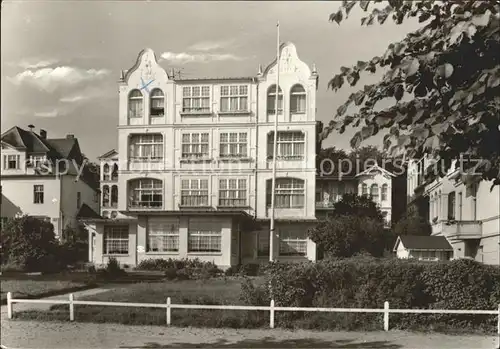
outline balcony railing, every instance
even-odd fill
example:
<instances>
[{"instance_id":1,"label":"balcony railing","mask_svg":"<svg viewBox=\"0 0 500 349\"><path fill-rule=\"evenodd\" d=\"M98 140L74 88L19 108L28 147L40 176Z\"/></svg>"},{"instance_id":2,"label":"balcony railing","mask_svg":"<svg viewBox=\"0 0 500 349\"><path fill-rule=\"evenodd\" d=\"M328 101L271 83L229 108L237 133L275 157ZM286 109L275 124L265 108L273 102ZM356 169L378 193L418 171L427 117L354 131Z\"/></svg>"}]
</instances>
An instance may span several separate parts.
<instances>
[{"instance_id":1,"label":"balcony railing","mask_svg":"<svg viewBox=\"0 0 500 349\"><path fill-rule=\"evenodd\" d=\"M163 207L163 201L141 201L131 200L128 205L128 209L137 209L142 210L146 209L161 210Z\"/></svg>"},{"instance_id":2,"label":"balcony railing","mask_svg":"<svg viewBox=\"0 0 500 349\"><path fill-rule=\"evenodd\" d=\"M481 238L482 234L482 226L480 221L464 221L466 220L459 221L451 220L449 221L442 221L438 223L433 226L433 234L437 234L439 233L449 238L464 239L477 239Z\"/></svg>"}]
</instances>

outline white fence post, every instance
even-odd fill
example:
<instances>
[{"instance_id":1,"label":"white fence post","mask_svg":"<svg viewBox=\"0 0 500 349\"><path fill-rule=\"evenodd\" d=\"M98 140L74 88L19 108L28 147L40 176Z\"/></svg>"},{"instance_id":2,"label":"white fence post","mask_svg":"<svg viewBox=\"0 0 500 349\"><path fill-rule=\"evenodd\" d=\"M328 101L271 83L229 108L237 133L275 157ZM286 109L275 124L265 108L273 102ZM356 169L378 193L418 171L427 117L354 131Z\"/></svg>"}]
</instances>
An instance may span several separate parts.
<instances>
[{"instance_id":1,"label":"white fence post","mask_svg":"<svg viewBox=\"0 0 500 349\"><path fill-rule=\"evenodd\" d=\"M73 304L74 297L73 293L70 293L69 296L69 305L70 321L74 321L74 302Z\"/></svg>"},{"instance_id":2,"label":"white fence post","mask_svg":"<svg viewBox=\"0 0 500 349\"><path fill-rule=\"evenodd\" d=\"M500 303L498 306L498 315L497 326L498 342L498 348L500 348Z\"/></svg>"},{"instance_id":3,"label":"white fence post","mask_svg":"<svg viewBox=\"0 0 500 349\"><path fill-rule=\"evenodd\" d=\"M389 303L390 302L386 301L384 303L384 331L388 331L389 329Z\"/></svg>"},{"instance_id":4,"label":"white fence post","mask_svg":"<svg viewBox=\"0 0 500 349\"><path fill-rule=\"evenodd\" d=\"M12 294L13 293L9 292L7 294L7 307L8 319L12 319L13 313L12 295Z\"/></svg>"},{"instance_id":5,"label":"white fence post","mask_svg":"<svg viewBox=\"0 0 500 349\"><path fill-rule=\"evenodd\" d=\"M167 325L171 325L171 298L169 297L167 297L166 319Z\"/></svg>"},{"instance_id":6,"label":"white fence post","mask_svg":"<svg viewBox=\"0 0 500 349\"><path fill-rule=\"evenodd\" d=\"M273 329L274 327L274 321L275 309L274 311L275 303L273 298L270 303L270 328Z\"/></svg>"}]
</instances>

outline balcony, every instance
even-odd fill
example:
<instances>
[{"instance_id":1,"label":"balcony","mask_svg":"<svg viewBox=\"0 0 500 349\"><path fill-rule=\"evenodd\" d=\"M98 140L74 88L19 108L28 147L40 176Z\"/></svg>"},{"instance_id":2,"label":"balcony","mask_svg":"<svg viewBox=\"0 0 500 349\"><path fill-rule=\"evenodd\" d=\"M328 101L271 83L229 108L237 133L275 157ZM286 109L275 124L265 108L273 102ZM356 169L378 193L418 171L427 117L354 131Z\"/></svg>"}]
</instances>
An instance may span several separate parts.
<instances>
[{"instance_id":1,"label":"balcony","mask_svg":"<svg viewBox=\"0 0 500 349\"><path fill-rule=\"evenodd\" d=\"M452 220L448 221L441 221L434 225L433 226L433 235L438 233L452 239L480 239L482 235L482 227L480 221L455 221Z\"/></svg>"}]
</instances>

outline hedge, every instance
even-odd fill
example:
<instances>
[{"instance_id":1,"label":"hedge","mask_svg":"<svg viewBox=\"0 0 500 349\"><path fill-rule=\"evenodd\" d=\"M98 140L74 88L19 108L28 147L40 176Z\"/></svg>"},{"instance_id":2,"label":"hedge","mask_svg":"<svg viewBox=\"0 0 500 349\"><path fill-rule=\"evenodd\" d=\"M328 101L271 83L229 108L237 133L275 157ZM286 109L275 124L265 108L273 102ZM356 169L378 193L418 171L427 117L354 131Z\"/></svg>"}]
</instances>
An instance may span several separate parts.
<instances>
[{"instance_id":1,"label":"hedge","mask_svg":"<svg viewBox=\"0 0 500 349\"><path fill-rule=\"evenodd\" d=\"M277 306L360 308L383 308L384 302L388 301L391 308L410 309L414 308L433 309L472 309L497 310L500 302L500 268L464 259L448 262L426 262L392 259L378 259L363 256L344 259L323 260L316 263L290 264L275 263L267 266L266 285L272 285L271 292L268 287L257 287L246 285L241 291L248 304L267 305L272 295ZM324 329L364 330L381 329L381 314L361 313L301 313L281 312L277 314L276 321L279 326ZM391 328L404 329L476 329L490 331L496 328L497 316L487 315L423 314L390 314Z\"/></svg>"}]
</instances>

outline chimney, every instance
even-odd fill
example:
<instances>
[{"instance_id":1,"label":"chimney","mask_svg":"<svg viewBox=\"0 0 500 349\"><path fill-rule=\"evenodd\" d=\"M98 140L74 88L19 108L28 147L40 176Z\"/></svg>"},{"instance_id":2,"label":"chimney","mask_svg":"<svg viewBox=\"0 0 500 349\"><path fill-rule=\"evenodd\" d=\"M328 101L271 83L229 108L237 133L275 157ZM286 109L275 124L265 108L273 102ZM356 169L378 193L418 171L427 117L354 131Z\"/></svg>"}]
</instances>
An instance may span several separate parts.
<instances>
[{"instance_id":1,"label":"chimney","mask_svg":"<svg viewBox=\"0 0 500 349\"><path fill-rule=\"evenodd\" d=\"M47 131L42 129L40 129L40 137L45 140L47 139Z\"/></svg>"},{"instance_id":2,"label":"chimney","mask_svg":"<svg viewBox=\"0 0 500 349\"><path fill-rule=\"evenodd\" d=\"M32 133L34 131L32 130L36 127L35 126L31 124L27 126L29 127L27 128L29 128Z\"/></svg>"},{"instance_id":3,"label":"chimney","mask_svg":"<svg viewBox=\"0 0 500 349\"><path fill-rule=\"evenodd\" d=\"M74 135L72 134L68 134L66 137L66 139L74 139Z\"/></svg>"}]
</instances>

